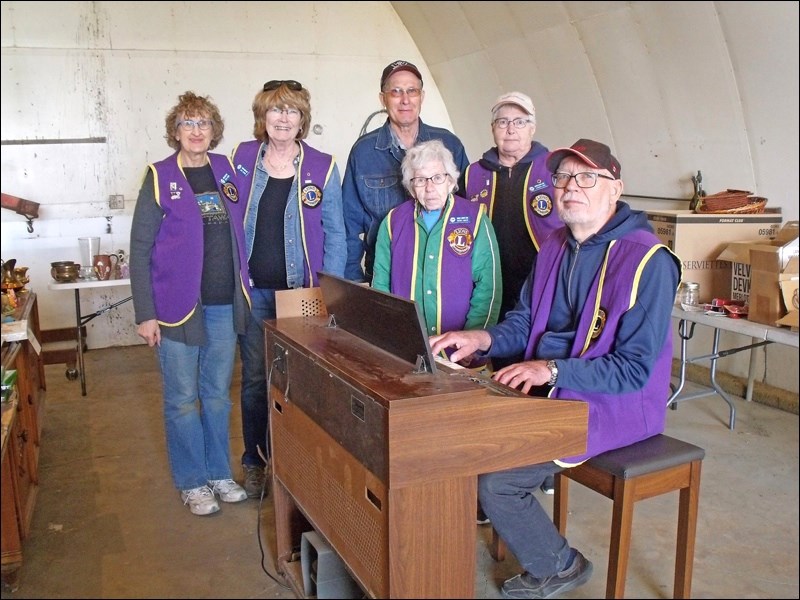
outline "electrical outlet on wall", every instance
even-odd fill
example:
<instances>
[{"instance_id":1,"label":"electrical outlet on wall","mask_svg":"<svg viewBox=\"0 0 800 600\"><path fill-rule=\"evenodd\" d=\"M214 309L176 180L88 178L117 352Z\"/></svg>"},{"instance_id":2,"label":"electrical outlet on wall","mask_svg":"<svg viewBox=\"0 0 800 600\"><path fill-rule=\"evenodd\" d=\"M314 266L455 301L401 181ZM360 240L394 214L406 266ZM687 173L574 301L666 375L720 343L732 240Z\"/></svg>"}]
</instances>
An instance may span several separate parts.
<instances>
[{"instance_id":1,"label":"electrical outlet on wall","mask_svg":"<svg viewBox=\"0 0 800 600\"><path fill-rule=\"evenodd\" d=\"M108 201L110 209L124 209L124 196L120 194L116 195L110 195Z\"/></svg>"}]
</instances>

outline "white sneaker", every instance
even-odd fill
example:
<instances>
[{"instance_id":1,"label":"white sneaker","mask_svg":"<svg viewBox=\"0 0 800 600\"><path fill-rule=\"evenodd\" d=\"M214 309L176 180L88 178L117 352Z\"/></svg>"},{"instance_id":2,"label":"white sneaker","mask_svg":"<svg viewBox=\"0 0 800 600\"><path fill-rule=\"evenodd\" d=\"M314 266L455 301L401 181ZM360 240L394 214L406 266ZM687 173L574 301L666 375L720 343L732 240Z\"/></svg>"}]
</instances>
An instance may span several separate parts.
<instances>
[{"instance_id":1,"label":"white sneaker","mask_svg":"<svg viewBox=\"0 0 800 600\"><path fill-rule=\"evenodd\" d=\"M246 491L232 479L225 479L221 480L211 480L207 483L213 494L219 495L220 500L225 502L232 503L243 501L248 498Z\"/></svg>"},{"instance_id":2,"label":"white sneaker","mask_svg":"<svg viewBox=\"0 0 800 600\"><path fill-rule=\"evenodd\" d=\"M220 510L219 506L212 491L208 486L204 485L199 487L187 490L181 491L181 498L184 504L188 504L191 512L196 515L207 515L212 514Z\"/></svg>"}]
</instances>

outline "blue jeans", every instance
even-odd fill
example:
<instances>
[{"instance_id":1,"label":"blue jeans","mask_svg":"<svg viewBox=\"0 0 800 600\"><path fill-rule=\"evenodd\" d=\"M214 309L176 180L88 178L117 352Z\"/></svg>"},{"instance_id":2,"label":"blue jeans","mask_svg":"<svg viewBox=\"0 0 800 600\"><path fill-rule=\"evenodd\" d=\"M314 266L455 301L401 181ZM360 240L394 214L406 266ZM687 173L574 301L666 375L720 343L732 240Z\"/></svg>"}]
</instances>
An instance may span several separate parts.
<instances>
[{"instance_id":1,"label":"blue jeans","mask_svg":"<svg viewBox=\"0 0 800 600\"><path fill-rule=\"evenodd\" d=\"M162 337L158 352L162 378L165 426L168 457L174 484L180 491L207 485L208 480L231 479L229 435L229 424L231 408L230 389L236 349L236 336L233 326L233 305L213 305L202 308L207 342L202 346L191 346Z\"/></svg>"},{"instance_id":2,"label":"blue jeans","mask_svg":"<svg viewBox=\"0 0 800 600\"><path fill-rule=\"evenodd\" d=\"M553 462L547 462L493 473L481 474L478 478L478 493L481 506L499 535L524 569L535 577L542 578L559 573L569 560L570 548L568 541L560 535L550 516L542 507L534 495L546 477L564 469Z\"/></svg>"},{"instance_id":3,"label":"blue jeans","mask_svg":"<svg viewBox=\"0 0 800 600\"><path fill-rule=\"evenodd\" d=\"M275 291L271 289L251 288L251 311L245 335L239 336L240 352L242 365L241 406L244 449L242 464L247 466L264 467L265 463L259 455L258 448L268 457L270 453L268 418L269 408L267 395L266 358L263 321L276 318Z\"/></svg>"}]
</instances>

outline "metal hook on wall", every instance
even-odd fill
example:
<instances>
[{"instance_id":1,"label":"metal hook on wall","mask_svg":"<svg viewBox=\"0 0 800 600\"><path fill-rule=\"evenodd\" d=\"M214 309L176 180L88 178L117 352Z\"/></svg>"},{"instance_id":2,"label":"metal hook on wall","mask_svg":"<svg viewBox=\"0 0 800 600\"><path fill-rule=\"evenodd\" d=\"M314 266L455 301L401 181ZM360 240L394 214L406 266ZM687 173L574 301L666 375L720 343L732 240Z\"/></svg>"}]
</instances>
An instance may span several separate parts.
<instances>
[{"instance_id":1,"label":"metal hook on wall","mask_svg":"<svg viewBox=\"0 0 800 600\"><path fill-rule=\"evenodd\" d=\"M25 218L27 222L27 229L28 233L33 233L33 219L38 218L39 203L28 200L4 193L2 193L2 207L11 210Z\"/></svg>"}]
</instances>

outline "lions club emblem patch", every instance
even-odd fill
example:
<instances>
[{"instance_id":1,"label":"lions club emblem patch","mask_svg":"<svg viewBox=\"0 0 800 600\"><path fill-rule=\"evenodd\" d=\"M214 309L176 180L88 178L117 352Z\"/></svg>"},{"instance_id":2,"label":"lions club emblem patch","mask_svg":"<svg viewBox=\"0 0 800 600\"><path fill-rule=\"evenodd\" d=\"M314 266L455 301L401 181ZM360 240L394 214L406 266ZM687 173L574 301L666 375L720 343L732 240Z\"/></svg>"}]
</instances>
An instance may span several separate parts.
<instances>
[{"instance_id":1,"label":"lions club emblem patch","mask_svg":"<svg viewBox=\"0 0 800 600\"><path fill-rule=\"evenodd\" d=\"M311 184L302 188L301 195L303 204L312 208L317 206L322 201L322 191L315 185Z\"/></svg>"},{"instance_id":2,"label":"lions club emblem patch","mask_svg":"<svg viewBox=\"0 0 800 600\"><path fill-rule=\"evenodd\" d=\"M222 183L222 189L223 193L230 201L235 203L239 201L238 191L236 187L233 183L229 182Z\"/></svg>"},{"instance_id":3,"label":"lions club emblem patch","mask_svg":"<svg viewBox=\"0 0 800 600\"><path fill-rule=\"evenodd\" d=\"M473 241L471 231L467 228L459 227L452 230L447 236L447 240L452 251L457 255L462 256L468 253L472 247Z\"/></svg>"},{"instance_id":4,"label":"lions club emblem patch","mask_svg":"<svg viewBox=\"0 0 800 600\"><path fill-rule=\"evenodd\" d=\"M591 335L591 339L594 340L598 338L602 333L606 324L607 316L606 310L601 307L598 311L595 321L593 325L593 329Z\"/></svg>"},{"instance_id":5,"label":"lions club emblem patch","mask_svg":"<svg viewBox=\"0 0 800 600\"><path fill-rule=\"evenodd\" d=\"M542 217L548 216L552 211L553 206L551 198L546 193L542 193L534 196L531 201L532 208L536 214Z\"/></svg>"}]
</instances>

